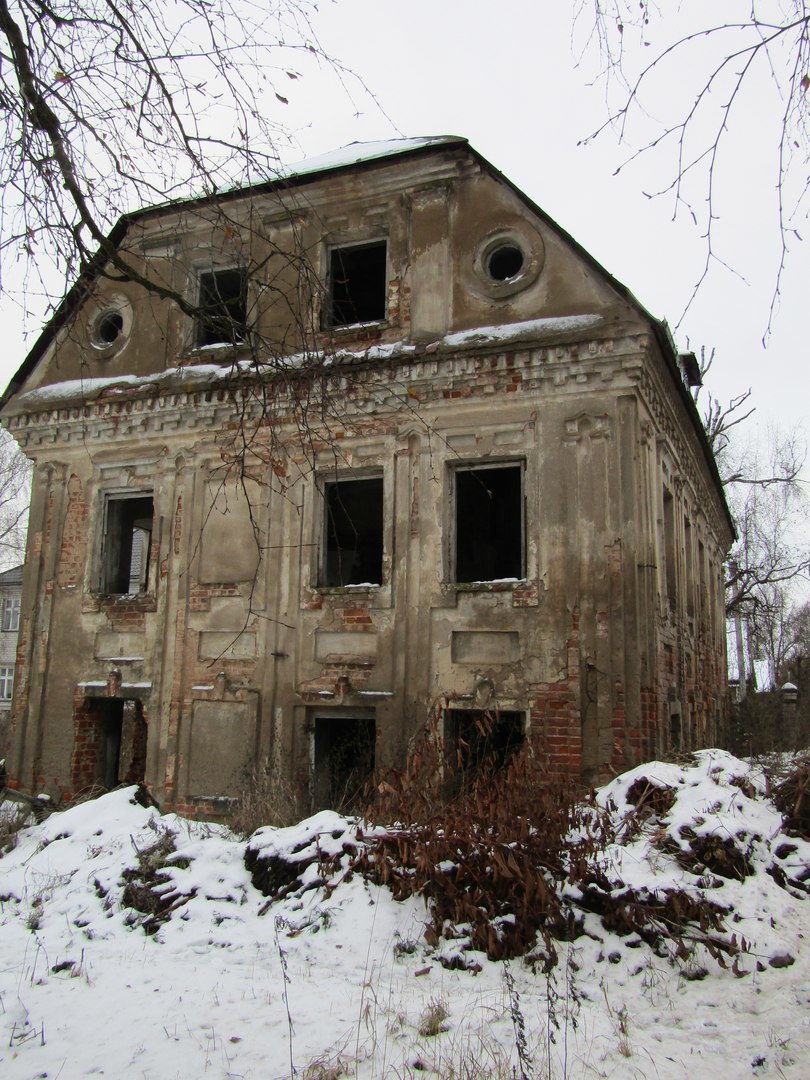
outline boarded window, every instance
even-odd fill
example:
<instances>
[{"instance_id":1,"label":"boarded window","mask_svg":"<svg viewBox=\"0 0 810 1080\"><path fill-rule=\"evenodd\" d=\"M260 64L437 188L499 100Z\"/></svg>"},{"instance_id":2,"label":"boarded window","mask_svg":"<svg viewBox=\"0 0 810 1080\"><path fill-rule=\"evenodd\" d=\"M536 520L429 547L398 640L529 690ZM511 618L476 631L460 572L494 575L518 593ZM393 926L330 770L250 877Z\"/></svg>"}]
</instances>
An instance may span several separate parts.
<instances>
[{"instance_id":1,"label":"boarded window","mask_svg":"<svg viewBox=\"0 0 810 1080\"><path fill-rule=\"evenodd\" d=\"M449 786L456 790L463 789L479 776L503 768L523 743L525 736L524 716L521 712L492 710L448 710L445 719L445 749Z\"/></svg>"},{"instance_id":2,"label":"boarded window","mask_svg":"<svg viewBox=\"0 0 810 1080\"><path fill-rule=\"evenodd\" d=\"M247 335L247 274L243 267L202 272L199 276L199 312L196 329L196 345L203 346L222 344L231 345L243 342Z\"/></svg>"},{"instance_id":3,"label":"boarded window","mask_svg":"<svg viewBox=\"0 0 810 1080\"><path fill-rule=\"evenodd\" d=\"M153 521L153 497L142 493L137 495L109 495L106 500L104 530L102 545L102 561L99 588L102 593L113 595L134 594L146 592L148 587L150 550Z\"/></svg>"},{"instance_id":4,"label":"boarded window","mask_svg":"<svg viewBox=\"0 0 810 1080\"><path fill-rule=\"evenodd\" d=\"M383 533L383 478L379 476L326 482L323 487L325 523L324 557L320 584L329 587L365 584L379 585L382 581Z\"/></svg>"},{"instance_id":5,"label":"boarded window","mask_svg":"<svg viewBox=\"0 0 810 1080\"><path fill-rule=\"evenodd\" d=\"M331 248L329 264L329 292L324 322L325 326L338 327L383 320L386 315L387 285L386 267L387 261L387 243L383 241Z\"/></svg>"},{"instance_id":6,"label":"boarded window","mask_svg":"<svg viewBox=\"0 0 810 1080\"><path fill-rule=\"evenodd\" d=\"M483 467L458 467L454 470L455 488L455 517L453 533L452 572L453 580L460 583L523 578L525 571L523 464L513 462Z\"/></svg>"},{"instance_id":7,"label":"boarded window","mask_svg":"<svg viewBox=\"0 0 810 1080\"><path fill-rule=\"evenodd\" d=\"M349 809L356 805L374 769L375 758L376 725L373 716L358 717L329 715L316 717L314 723L314 763L313 794L316 808Z\"/></svg>"}]
</instances>

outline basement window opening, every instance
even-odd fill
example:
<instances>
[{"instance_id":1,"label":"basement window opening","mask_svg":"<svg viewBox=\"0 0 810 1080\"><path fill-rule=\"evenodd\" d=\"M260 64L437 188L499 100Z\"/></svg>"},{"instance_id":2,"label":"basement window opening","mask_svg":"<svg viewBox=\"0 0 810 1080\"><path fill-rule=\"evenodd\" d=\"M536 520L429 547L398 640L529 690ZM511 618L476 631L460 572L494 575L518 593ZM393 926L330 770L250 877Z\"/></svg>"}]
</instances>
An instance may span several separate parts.
<instances>
[{"instance_id":1,"label":"basement window opening","mask_svg":"<svg viewBox=\"0 0 810 1080\"><path fill-rule=\"evenodd\" d=\"M477 779L496 772L505 767L525 741L525 715L518 711L484 710L467 710L453 709L445 713L445 756L448 784L451 789L463 790Z\"/></svg>"},{"instance_id":2,"label":"basement window opening","mask_svg":"<svg viewBox=\"0 0 810 1080\"><path fill-rule=\"evenodd\" d=\"M154 512L152 495L140 494L135 496L111 495L106 499L100 589L103 594L114 595L141 594L147 592L149 577L149 561Z\"/></svg>"},{"instance_id":3,"label":"basement window opening","mask_svg":"<svg viewBox=\"0 0 810 1080\"><path fill-rule=\"evenodd\" d=\"M328 280L329 291L325 323L326 327L340 327L385 320L387 301L387 242L383 241L332 248L329 255L329 267Z\"/></svg>"},{"instance_id":4,"label":"basement window opening","mask_svg":"<svg viewBox=\"0 0 810 1080\"><path fill-rule=\"evenodd\" d=\"M198 347L218 345L234 345L244 342L247 336L247 274L244 268L228 268L199 273L199 313L197 317L196 342Z\"/></svg>"},{"instance_id":5,"label":"basement window opening","mask_svg":"<svg viewBox=\"0 0 810 1080\"><path fill-rule=\"evenodd\" d=\"M361 799L366 785L372 776L375 764L376 722L373 716L340 716L331 715L315 717L314 724L313 796L316 809L351 810Z\"/></svg>"},{"instance_id":6,"label":"basement window opening","mask_svg":"<svg viewBox=\"0 0 810 1080\"><path fill-rule=\"evenodd\" d=\"M522 579L525 573L525 524L522 463L514 462L481 467L458 467L454 470L455 508L453 558L454 582L471 583Z\"/></svg>"},{"instance_id":7,"label":"basement window opening","mask_svg":"<svg viewBox=\"0 0 810 1080\"><path fill-rule=\"evenodd\" d=\"M383 476L330 481L323 484L325 521L324 554L321 584L327 587L343 587L353 585L379 586L382 581L383 539Z\"/></svg>"}]
</instances>

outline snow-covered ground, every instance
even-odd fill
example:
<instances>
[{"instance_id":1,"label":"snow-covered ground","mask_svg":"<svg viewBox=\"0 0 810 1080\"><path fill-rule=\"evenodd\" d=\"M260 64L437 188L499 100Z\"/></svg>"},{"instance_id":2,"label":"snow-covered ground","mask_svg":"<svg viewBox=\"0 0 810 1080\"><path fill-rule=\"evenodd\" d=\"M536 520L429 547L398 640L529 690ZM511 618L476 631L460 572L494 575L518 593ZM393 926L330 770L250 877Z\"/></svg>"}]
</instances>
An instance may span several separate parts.
<instances>
[{"instance_id":1,"label":"snow-covered ground","mask_svg":"<svg viewBox=\"0 0 810 1080\"><path fill-rule=\"evenodd\" d=\"M302 871L282 899L271 900L255 887L245 866L246 844L219 827L193 823L140 806L131 787L57 814L20 832L17 846L0 858L0 1078L84 1078L89 1077L185 1078L390 1077L654 1078L661 1080L767 1076L810 1077L810 904L804 887L810 874L810 842L786 836L759 770L718 751L705 751L685 765L649 763L617 779L598 796L617 833L597 860L615 888L662 897L674 888L727 909L721 924L685 932L681 953L607 930L599 914L579 908L584 934L558 946L560 962L547 976L519 959L494 963L481 954L467 956L472 970L449 970L424 940L425 906L419 898L396 903L385 888L338 868L325 888L312 850L339 852L357 841L353 823L327 812L287 830L262 830L250 840L254 851L299 860ZM583 895L575 884L566 887L567 901L576 908ZM733 870L737 852L744 856L744 881ZM690 937L703 937L716 945L694 947Z\"/></svg>"}]
</instances>

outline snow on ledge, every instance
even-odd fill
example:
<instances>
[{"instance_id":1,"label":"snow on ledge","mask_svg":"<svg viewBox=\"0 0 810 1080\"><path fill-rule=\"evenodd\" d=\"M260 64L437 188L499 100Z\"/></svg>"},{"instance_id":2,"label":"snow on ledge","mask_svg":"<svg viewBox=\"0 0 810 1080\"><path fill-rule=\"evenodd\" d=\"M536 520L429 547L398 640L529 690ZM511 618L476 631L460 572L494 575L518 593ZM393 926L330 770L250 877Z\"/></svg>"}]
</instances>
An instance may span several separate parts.
<instances>
[{"instance_id":1,"label":"snow on ledge","mask_svg":"<svg viewBox=\"0 0 810 1080\"><path fill-rule=\"evenodd\" d=\"M317 366L349 366L353 364L427 355L463 348L473 348L553 340L559 336L586 331L599 325L604 318L598 314L577 315L535 319L509 324L480 327L448 334L427 345L416 345L403 341L374 345L361 350L310 351L269 358L263 363L236 357L229 363L190 363L145 376L125 375L69 380L37 388L20 394L17 404L29 407L39 407L77 401L113 400L134 395L158 394L162 391L191 392L212 388L234 379Z\"/></svg>"}]
</instances>

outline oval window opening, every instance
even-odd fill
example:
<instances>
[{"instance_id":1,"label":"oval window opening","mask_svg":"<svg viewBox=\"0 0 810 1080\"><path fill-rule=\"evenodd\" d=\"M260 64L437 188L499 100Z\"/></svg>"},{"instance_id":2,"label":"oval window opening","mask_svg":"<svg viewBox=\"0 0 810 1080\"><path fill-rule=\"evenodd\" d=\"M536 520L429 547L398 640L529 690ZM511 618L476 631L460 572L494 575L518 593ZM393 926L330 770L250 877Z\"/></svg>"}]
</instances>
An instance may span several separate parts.
<instances>
[{"instance_id":1,"label":"oval window opening","mask_svg":"<svg viewBox=\"0 0 810 1080\"><path fill-rule=\"evenodd\" d=\"M122 314L117 311L111 311L102 315L99 319L96 325L96 335L100 344L105 345L113 345L123 332L124 323Z\"/></svg>"},{"instance_id":2,"label":"oval window opening","mask_svg":"<svg viewBox=\"0 0 810 1080\"><path fill-rule=\"evenodd\" d=\"M518 276L523 269L525 260L524 254L520 248L512 244L503 244L492 251L487 260L487 270L491 278L500 282L505 282Z\"/></svg>"}]
</instances>

